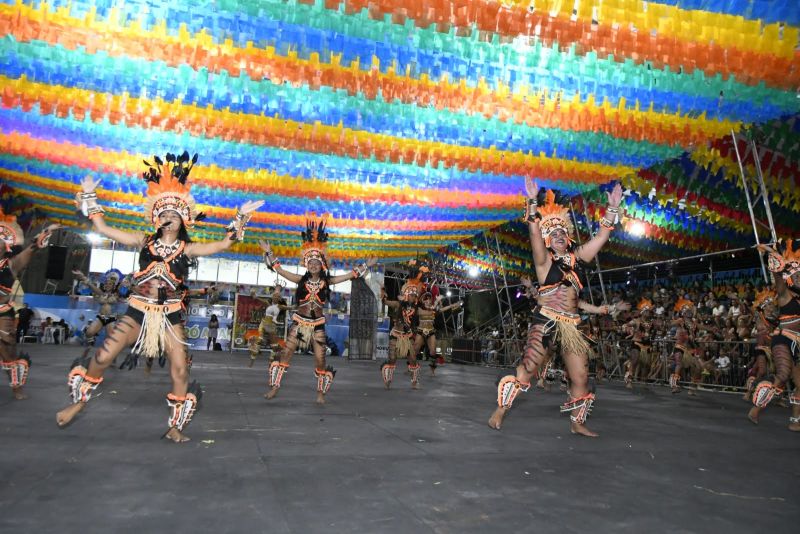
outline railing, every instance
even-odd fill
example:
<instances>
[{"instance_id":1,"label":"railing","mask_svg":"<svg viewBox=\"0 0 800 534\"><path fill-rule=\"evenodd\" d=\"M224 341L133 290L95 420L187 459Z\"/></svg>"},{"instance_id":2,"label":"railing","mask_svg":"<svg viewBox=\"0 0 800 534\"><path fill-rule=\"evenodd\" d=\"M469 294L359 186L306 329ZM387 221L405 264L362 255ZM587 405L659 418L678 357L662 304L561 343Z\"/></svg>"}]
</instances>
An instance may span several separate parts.
<instances>
[{"instance_id":1,"label":"railing","mask_svg":"<svg viewBox=\"0 0 800 534\"><path fill-rule=\"evenodd\" d=\"M707 341L696 343L702 352L699 359L694 362L695 375L699 369L701 387L737 391L743 390L748 377L749 367L755 352L755 342L751 340L744 341ZM612 331L606 331L601 335L601 339L593 346L594 354L590 361L590 371L593 375L601 362L606 371L605 377L623 380L626 369L625 362L628 361L635 346L632 341ZM673 338L657 338L652 341L652 345L648 355L640 355L633 382L643 382L667 384L675 366L673 357L675 341ZM489 338L482 340L480 365L497 367L515 367L521 360L526 342L525 339ZM731 362L722 369L713 361L718 357L726 354ZM683 366L681 383L691 384L690 367Z\"/></svg>"}]
</instances>

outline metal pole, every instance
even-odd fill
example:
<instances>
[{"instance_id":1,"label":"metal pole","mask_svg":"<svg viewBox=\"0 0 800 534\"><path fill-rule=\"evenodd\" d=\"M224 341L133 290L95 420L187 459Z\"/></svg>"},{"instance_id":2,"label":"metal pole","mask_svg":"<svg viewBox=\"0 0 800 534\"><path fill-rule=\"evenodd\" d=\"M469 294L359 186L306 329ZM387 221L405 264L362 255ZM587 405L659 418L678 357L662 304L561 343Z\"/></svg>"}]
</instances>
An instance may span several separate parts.
<instances>
[{"instance_id":1,"label":"metal pole","mask_svg":"<svg viewBox=\"0 0 800 534\"><path fill-rule=\"evenodd\" d=\"M713 252L696 255L673 259L657 261L634 265L623 267L604 269L602 272L606 273L618 271L623 271L664 264L674 263L681 261L715 256L717 255L728 254L745 251L756 248L756 245L752 246Z\"/></svg>"},{"instance_id":2,"label":"metal pole","mask_svg":"<svg viewBox=\"0 0 800 534\"><path fill-rule=\"evenodd\" d=\"M773 243L776 243L778 239L777 236L773 219L762 172L760 157L754 140L751 140L757 174L759 180L759 184L762 201L764 205L771 234Z\"/></svg>"},{"instance_id":3,"label":"metal pole","mask_svg":"<svg viewBox=\"0 0 800 534\"><path fill-rule=\"evenodd\" d=\"M576 232L576 239L579 247L582 246L582 242L578 228L578 223L573 206L570 200L570 209L575 226ZM587 284L589 291L590 300L592 305L595 305L591 283L590 277L587 275ZM591 239L591 228L588 228L588 233ZM588 218L587 220L587 227L588 225Z\"/></svg>"},{"instance_id":4,"label":"metal pole","mask_svg":"<svg viewBox=\"0 0 800 534\"><path fill-rule=\"evenodd\" d=\"M599 261L599 257L595 254L596 272L598 275L604 304L608 304L608 301L603 280L601 267ZM589 232L590 237L592 237L590 218L589 217L585 200L582 196L581 196L584 207L584 214ZM574 212L573 217L574 219Z\"/></svg>"},{"instance_id":5,"label":"metal pole","mask_svg":"<svg viewBox=\"0 0 800 534\"><path fill-rule=\"evenodd\" d=\"M755 240L757 245L760 243L753 207L751 201L749 189L737 143L734 130L732 128L731 134L739 168L742 180L742 183L746 198L753 228ZM759 259L761 266L763 276L766 283L769 284L769 279L762 255L759 253Z\"/></svg>"}]
</instances>

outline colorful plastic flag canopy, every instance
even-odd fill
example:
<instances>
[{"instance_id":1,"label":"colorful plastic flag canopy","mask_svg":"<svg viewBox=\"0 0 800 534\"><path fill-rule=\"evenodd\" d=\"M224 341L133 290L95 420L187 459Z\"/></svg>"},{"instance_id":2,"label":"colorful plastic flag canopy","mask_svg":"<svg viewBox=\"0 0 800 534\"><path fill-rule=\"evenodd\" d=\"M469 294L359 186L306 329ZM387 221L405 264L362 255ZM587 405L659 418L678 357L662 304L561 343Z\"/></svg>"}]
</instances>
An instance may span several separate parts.
<instances>
[{"instance_id":1,"label":"colorful plastic flag canopy","mask_svg":"<svg viewBox=\"0 0 800 534\"><path fill-rule=\"evenodd\" d=\"M480 234L490 230L496 235L511 273L526 270L530 255L521 216L523 183L526 176L572 197L578 222L588 228L602 213L603 194L614 180L625 185L627 221L605 252L609 266L721 248L752 233L731 134L735 131L746 173L756 172L748 135L757 142L779 233L794 234L800 203L800 98L800 16L794 2L758 2L595 0L575 2L556 0L227 0L184 2L54 0L46 3L5 0L0 9L0 176L3 186L47 218L75 228L84 224L71 202L86 174L102 179L98 195L112 226L145 231L141 210L145 188L142 159L183 149L201 156L191 176L193 196L208 218L192 232L196 239L220 239L237 206L249 199L265 200L244 241L231 248L230 255L246 259L259 255L258 239L268 239L281 257L295 257L307 212L330 214L330 257L344 264L372 255L394 263L428 252L455 272L471 264L490 270L498 266ZM629 221L637 221L637 238L627 232Z\"/></svg>"}]
</instances>

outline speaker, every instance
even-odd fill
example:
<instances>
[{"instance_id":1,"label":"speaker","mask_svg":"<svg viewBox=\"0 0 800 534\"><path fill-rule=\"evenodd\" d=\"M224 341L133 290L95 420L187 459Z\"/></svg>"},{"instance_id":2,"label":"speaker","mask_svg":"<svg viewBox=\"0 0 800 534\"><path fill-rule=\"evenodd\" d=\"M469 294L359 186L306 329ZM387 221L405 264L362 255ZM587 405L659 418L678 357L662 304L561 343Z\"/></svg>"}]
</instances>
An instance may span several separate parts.
<instances>
[{"instance_id":1,"label":"speaker","mask_svg":"<svg viewBox=\"0 0 800 534\"><path fill-rule=\"evenodd\" d=\"M46 278L52 280L62 280L64 276L68 248L63 246L56 246L52 245L48 247L48 260L46 268Z\"/></svg>"}]
</instances>

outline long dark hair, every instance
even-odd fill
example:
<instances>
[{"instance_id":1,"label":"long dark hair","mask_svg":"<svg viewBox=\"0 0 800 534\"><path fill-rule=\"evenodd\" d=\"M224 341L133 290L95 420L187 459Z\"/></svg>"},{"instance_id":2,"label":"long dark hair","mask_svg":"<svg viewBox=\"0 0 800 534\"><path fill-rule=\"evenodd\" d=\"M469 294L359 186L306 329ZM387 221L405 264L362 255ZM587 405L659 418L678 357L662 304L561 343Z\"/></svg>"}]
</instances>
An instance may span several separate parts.
<instances>
[{"instance_id":1,"label":"long dark hair","mask_svg":"<svg viewBox=\"0 0 800 534\"><path fill-rule=\"evenodd\" d=\"M319 296L322 301L328 301L330 297L330 275L328 270L322 270L319 275L321 279L325 282L324 288L319 292ZM312 278L310 272L306 271L306 272L298 283L298 292L305 292L305 283Z\"/></svg>"}]
</instances>

